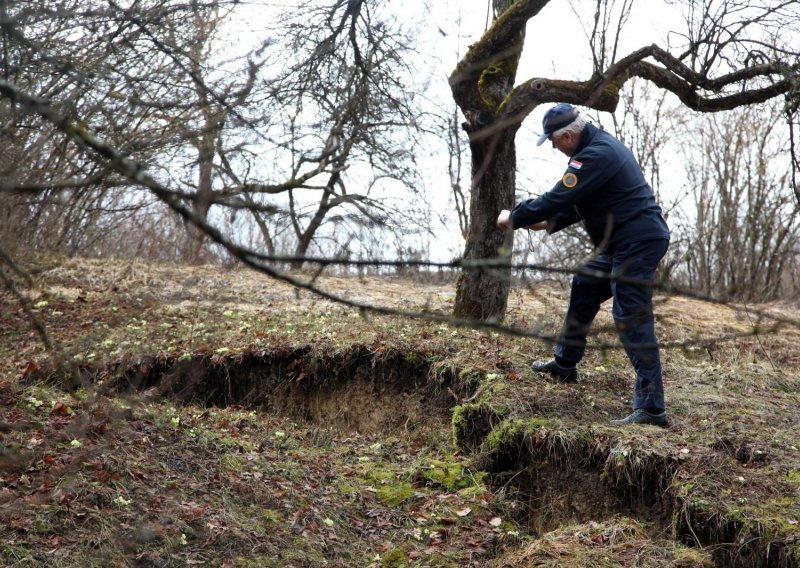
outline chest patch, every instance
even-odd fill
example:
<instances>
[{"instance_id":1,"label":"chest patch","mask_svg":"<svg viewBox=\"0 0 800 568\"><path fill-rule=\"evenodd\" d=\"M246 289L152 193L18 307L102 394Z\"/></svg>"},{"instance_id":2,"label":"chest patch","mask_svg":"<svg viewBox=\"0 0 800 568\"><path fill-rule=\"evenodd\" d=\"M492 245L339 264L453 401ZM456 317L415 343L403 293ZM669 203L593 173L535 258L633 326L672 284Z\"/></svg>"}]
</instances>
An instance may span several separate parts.
<instances>
[{"instance_id":1,"label":"chest patch","mask_svg":"<svg viewBox=\"0 0 800 568\"><path fill-rule=\"evenodd\" d=\"M578 179L577 175L571 172L565 173L562 179L562 183L565 187L570 188L574 187L578 183Z\"/></svg>"},{"instance_id":2,"label":"chest patch","mask_svg":"<svg viewBox=\"0 0 800 568\"><path fill-rule=\"evenodd\" d=\"M583 166L582 162L578 161L579 160L571 159L569 163L569 167L579 170Z\"/></svg>"}]
</instances>

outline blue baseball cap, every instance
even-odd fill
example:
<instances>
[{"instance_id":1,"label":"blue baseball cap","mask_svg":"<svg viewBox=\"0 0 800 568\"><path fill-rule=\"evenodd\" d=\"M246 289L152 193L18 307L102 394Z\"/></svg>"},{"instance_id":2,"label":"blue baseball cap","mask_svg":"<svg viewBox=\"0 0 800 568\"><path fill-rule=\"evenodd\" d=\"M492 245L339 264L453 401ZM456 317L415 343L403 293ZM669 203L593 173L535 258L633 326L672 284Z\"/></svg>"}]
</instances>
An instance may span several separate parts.
<instances>
[{"instance_id":1,"label":"blue baseball cap","mask_svg":"<svg viewBox=\"0 0 800 568\"><path fill-rule=\"evenodd\" d=\"M579 115L579 111L573 105L566 103L558 103L547 111L544 116L542 123L543 127L543 132L537 142L537 146L541 145L556 131L572 123Z\"/></svg>"}]
</instances>

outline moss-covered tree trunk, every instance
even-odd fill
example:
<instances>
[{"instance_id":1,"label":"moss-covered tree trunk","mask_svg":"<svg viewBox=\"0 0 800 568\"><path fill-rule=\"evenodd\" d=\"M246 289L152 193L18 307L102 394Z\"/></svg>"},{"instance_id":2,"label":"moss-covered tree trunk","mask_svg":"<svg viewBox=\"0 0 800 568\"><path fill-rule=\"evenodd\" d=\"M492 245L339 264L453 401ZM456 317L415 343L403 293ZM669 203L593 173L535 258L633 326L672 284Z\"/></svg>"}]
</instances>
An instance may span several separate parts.
<instances>
[{"instance_id":1,"label":"moss-covered tree trunk","mask_svg":"<svg viewBox=\"0 0 800 568\"><path fill-rule=\"evenodd\" d=\"M501 209L508 208L514 199L516 163L514 134L498 137L471 144L473 158L472 165L473 181L470 206L470 222L464 256L465 264L475 264L475 267L465 268L458 280L454 314L460 317L485 320L492 319L502 320L505 313L510 284L508 262L510 258L510 250L504 250L503 245L507 235L496 228L497 215Z\"/></svg>"},{"instance_id":2,"label":"moss-covered tree trunk","mask_svg":"<svg viewBox=\"0 0 800 568\"><path fill-rule=\"evenodd\" d=\"M504 121L504 108L515 81L518 62L524 41L525 22L545 5L546 1L513 3L508 0L494 0L495 18L492 26L477 43L473 44L450 78L454 98L466 119L463 127L469 133L472 167L472 182L470 196L470 221L464 255L464 270L458 279L454 314L462 318L500 321L504 318L510 284L509 258L511 250L501 250L508 236L496 227L496 217L502 209L510 208L514 201L516 162L514 137L520 122Z\"/></svg>"}]
</instances>

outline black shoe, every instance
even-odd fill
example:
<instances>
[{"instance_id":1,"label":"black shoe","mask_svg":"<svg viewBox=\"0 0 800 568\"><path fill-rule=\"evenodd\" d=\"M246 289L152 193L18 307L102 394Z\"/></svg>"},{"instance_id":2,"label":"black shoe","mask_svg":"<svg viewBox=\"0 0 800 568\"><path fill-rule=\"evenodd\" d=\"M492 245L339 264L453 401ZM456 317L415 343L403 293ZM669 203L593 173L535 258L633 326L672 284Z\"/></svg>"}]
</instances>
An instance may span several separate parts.
<instances>
[{"instance_id":1,"label":"black shoe","mask_svg":"<svg viewBox=\"0 0 800 568\"><path fill-rule=\"evenodd\" d=\"M643 424L665 427L669 424L667 415L665 411L661 411L660 413L653 413L643 409L637 409L631 414L625 418L609 421L614 425Z\"/></svg>"},{"instance_id":2,"label":"black shoe","mask_svg":"<svg viewBox=\"0 0 800 568\"><path fill-rule=\"evenodd\" d=\"M533 371L538 372L548 373L567 383L576 383L578 380L578 373L576 367L568 367L562 366L554 359L547 361L534 361L531 366Z\"/></svg>"}]
</instances>

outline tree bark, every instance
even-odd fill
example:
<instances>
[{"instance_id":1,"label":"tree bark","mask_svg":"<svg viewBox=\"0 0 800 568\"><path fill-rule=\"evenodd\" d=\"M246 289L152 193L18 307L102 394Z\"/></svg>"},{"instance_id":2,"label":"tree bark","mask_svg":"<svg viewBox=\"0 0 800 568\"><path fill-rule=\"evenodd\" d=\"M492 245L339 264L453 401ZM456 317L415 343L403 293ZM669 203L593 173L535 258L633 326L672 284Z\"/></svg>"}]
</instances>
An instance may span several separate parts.
<instances>
[{"instance_id":1,"label":"tree bark","mask_svg":"<svg viewBox=\"0 0 800 568\"><path fill-rule=\"evenodd\" d=\"M454 316L470 319L502 321L505 315L510 282L511 235L506 235L496 227L496 218L501 209L512 207L515 195L516 156L514 139L521 120L509 122L505 110L516 76L517 67L524 40L525 22L547 4L547 0L530 0L511 3L504 1L495 1L495 20L490 31L471 47L449 79L454 98L467 120L462 127L469 133L472 159L472 177L469 226L463 259L464 269L457 282ZM502 249L507 239L509 247Z\"/></svg>"},{"instance_id":2,"label":"tree bark","mask_svg":"<svg viewBox=\"0 0 800 568\"><path fill-rule=\"evenodd\" d=\"M514 137L512 133L484 139L471 145L473 157L472 168L473 182L470 206L470 221L464 256L465 271L458 278L454 314L459 317L486 320L495 319L501 322L505 314L510 283L511 234L506 235L496 227L497 212L513 203L515 190L516 159ZM484 159L474 159L480 156Z\"/></svg>"}]
</instances>

